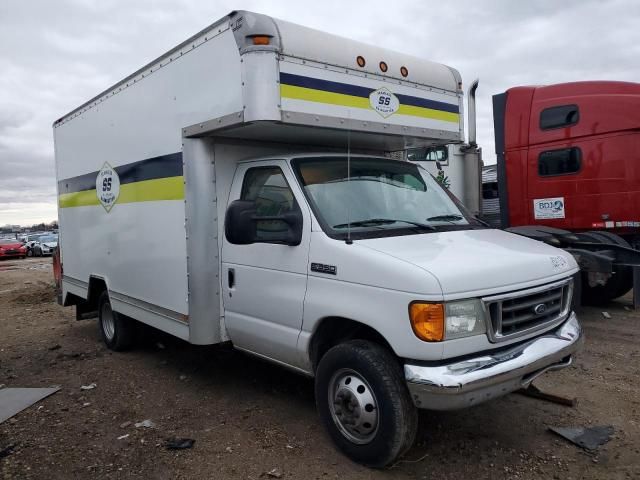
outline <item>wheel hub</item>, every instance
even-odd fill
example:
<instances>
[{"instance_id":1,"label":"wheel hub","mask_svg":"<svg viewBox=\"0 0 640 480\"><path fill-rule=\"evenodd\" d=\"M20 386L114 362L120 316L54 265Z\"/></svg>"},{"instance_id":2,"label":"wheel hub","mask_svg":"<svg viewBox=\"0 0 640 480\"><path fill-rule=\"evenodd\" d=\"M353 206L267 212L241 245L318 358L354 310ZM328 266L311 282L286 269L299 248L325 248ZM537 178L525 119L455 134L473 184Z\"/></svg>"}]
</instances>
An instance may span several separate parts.
<instances>
[{"instance_id":1,"label":"wheel hub","mask_svg":"<svg viewBox=\"0 0 640 480\"><path fill-rule=\"evenodd\" d=\"M329 403L332 417L342 434L353 443L362 444L368 443L374 438L378 428L378 405L374 394L369 384L363 377L353 370L341 370L334 375L330 384Z\"/></svg>"}]
</instances>

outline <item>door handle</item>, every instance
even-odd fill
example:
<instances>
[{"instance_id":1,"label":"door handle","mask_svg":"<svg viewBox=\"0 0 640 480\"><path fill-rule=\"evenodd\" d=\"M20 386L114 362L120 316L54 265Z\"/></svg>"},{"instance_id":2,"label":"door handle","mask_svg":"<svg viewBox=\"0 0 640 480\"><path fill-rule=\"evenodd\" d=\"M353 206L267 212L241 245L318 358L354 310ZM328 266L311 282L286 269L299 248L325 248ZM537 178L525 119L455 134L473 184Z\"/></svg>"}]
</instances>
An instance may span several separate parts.
<instances>
[{"instance_id":1,"label":"door handle","mask_svg":"<svg viewBox=\"0 0 640 480\"><path fill-rule=\"evenodd\" d=\"M228 270L228 286L230 289L234 288L235 284L235 269L231 268L230 268Z\"/></svg>"}]
</instances>

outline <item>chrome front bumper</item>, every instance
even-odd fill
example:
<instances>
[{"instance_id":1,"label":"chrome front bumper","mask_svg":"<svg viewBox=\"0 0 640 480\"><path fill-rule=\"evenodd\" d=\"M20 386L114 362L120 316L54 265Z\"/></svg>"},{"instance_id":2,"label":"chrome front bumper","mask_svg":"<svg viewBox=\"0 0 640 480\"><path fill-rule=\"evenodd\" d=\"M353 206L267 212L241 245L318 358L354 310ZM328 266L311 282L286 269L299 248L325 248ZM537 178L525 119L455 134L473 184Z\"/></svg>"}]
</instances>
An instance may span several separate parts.
<instances>
[{"instance_id":1,"label":"chrome front bumper","mask_svg":"<svg viewBox=\"0 0 640 480\"><path fill-rule=\"evenodd\" d=\"M536 378L547 371L556 370L569 366L572 361L572 354L579 350L583 342L583 333L575 313L572 312L567 320L555 330L521 344L505 348L488 354L451 363L432 366L405 364L404 373L413 402L419 408L435 410L453 410L472 406L528 386Z\"/></svg>"}]
</instances>

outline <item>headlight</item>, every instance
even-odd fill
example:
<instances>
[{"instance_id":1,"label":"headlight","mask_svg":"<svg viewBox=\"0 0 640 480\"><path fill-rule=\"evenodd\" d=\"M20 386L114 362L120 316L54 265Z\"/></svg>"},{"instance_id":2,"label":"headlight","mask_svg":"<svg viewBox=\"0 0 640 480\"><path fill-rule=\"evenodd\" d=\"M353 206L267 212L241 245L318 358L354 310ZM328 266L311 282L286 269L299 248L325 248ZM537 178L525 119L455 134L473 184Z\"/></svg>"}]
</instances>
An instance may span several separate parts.
<instances>
[{"instance_id":1,"label":"headlight","mask_svg":"<svg viewBox=\"0 0 640 480\"><path fill-rule=\"evenodd\" d=\"M486 333L486 327L484 310L482 302L478 299L470 299L461 301L449 302L445 303L445 339L458 338L482 334Z\"/></svg>"},{"instance_id":2,"label":"headlight","mask_svg":"<svg viewBox=\"0 0 640 480\"><path fill-rule=\"evenodd\" d=\"M485 313L482 302L478 299L465 300L441 303L412 302L409 307L409 315L414 334L423 341L434 342L477 335L486 333Z\"/></svg>"}]
</instances>

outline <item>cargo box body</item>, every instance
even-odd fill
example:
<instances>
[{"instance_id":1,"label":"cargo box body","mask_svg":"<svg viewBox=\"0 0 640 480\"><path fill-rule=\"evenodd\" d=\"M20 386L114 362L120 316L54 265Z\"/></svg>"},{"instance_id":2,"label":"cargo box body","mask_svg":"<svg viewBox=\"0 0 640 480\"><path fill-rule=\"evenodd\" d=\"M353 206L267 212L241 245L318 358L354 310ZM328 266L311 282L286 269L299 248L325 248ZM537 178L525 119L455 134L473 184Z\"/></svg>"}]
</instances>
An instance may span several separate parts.
<instances>
[{"instance_id":1,"label":"cargo box body","mask_svg":"<svg viewBox=\"0 0 640 480\"><path fill-rule=\"evenodd\" d=\"M219 290L220 236L231 181L238 161L259 156L303 150L358 151L381 154L406 148L462 142L464 135L462 117L463 98L459 74L452 68L248 12L233 12L54 123L64 303L73 304L91 300L93 283L106 285L115 310L196 344L208 344L226 340ZM252 39L258 35L269 37L268 45L255 45Z\"/></svg>"}]
</instances>

